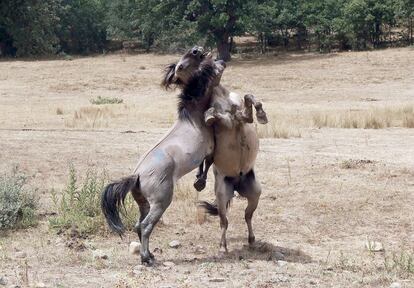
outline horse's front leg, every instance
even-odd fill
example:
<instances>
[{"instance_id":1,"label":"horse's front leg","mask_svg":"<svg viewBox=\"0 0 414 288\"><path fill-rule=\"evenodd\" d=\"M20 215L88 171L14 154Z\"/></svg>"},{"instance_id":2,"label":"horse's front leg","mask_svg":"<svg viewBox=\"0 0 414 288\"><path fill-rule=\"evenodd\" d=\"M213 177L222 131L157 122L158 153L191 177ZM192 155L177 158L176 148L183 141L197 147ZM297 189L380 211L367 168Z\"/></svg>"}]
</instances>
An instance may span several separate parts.
<instances>
[{"instance_id":1,"label":"horse's front leg","mask_svg":"<svg viewBox=\"0 0 414 288\"><path fill-rule=\"evenodd\" d=\"M212 155L208 155L203 161L201 165L200 163L199 170L196 176L196 180L193 185L194 187L197 191L201 191L205 188L206 184L207 176L208 171L213 162L213 157ZM205 168L204 166L205 163Z\"/></svg>"},{"instance_id":2,"label":"horse's front leg","mask_svg":"<svg viewBox=\"0 0 414 288\"><path fill-rule=\"evenodd\" d=\"M256 112L256 117L259 123L262 124L267 124L268 122L267 116L265 111L263 109L262 104L260 101L256 100L255 96L251 94L246 94L244 97L245 102L245 106L246 118L247 116L250 121L251 118L251 122L245 121L249 123L253 122L252 115L252 104L255 108Z\"/></svg>"}]
</instances>

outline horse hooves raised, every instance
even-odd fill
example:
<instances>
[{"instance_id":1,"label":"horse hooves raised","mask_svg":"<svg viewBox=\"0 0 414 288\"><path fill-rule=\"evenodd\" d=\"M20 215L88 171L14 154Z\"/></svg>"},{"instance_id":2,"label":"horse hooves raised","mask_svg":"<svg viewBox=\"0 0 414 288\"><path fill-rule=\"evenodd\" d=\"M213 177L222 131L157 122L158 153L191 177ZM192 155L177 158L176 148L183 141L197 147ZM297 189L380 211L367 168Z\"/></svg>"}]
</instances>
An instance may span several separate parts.
<instances>
[{"instance_id":1,"label":"horse hooves raised","mask_svg":"<svg viewBox=\"0 0 414 288\"><path fill-rule=\"evenodd\" d=\"M206 184L206 180L202 178L197 178L193 185L196 190L200 192L201 191L205 188Z\"/></svg>"},{"instance_id":2,"label":"horse hooves raised","mask_svg":"<svg viewBox=\"0 0 414 288\"><path fill-rule=\"evenodd\" d=\"M267 124L268 122L267 116L265 112L262 109L261 111L257 111L256 113L256 117L259 123L262 124Z\"/></svg>"}]
</instances>

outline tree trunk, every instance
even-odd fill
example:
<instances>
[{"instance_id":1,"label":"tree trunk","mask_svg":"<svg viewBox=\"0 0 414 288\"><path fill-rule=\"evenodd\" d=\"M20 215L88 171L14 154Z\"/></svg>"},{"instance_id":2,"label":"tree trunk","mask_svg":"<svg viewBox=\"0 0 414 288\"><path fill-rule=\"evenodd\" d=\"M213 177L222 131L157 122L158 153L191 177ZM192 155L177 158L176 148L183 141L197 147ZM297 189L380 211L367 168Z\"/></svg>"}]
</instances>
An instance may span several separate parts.
<instances>
[{"instance_id":1,"label":"tree trunk","mask_svg":"<svg viewBox=\"0 0 414 288\"><path fill-rule=\"evenodd\" d=\"M230 61L231 59L230 48L229 37L228 35L224 35L217 41L218 59L225 61Z\"/></svg>"}]
</instances>

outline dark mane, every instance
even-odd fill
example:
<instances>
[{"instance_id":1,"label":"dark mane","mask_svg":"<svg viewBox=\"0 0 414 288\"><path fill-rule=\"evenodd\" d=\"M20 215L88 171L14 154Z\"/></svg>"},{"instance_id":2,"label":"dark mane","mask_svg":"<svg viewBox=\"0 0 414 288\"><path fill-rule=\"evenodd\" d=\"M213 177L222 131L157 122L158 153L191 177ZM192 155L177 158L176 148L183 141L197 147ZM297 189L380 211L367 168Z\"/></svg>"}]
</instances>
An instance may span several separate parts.
<instances>
[{"instance_id":1,"label":"dark mane","mask_svg":"<svg viewBox=\"0 0 414 288\"><path fill-rule=\"evenodd\" d=\"M178 96L178 113L179 119L187 119L188 121L190 115L188 107L190 105L195 105L197 101L201 100L207 94L209 86L215 75L214 63L212 59L208 59L203 61L200 65L199 69L192 75L187 85L184 86L182 92Z\"/></svg>"}]
</instances>

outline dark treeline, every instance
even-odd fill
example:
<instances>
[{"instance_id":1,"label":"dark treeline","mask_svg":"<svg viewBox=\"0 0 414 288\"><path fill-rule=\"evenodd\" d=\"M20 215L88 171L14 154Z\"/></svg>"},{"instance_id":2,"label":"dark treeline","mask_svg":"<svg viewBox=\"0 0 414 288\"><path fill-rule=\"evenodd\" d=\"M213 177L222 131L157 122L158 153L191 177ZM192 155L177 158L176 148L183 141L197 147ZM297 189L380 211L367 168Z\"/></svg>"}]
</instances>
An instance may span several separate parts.
<instances>
[{"instance_id":1,"label":"dark treeline","mask_svg":"<svg viewBox=\"0 0 414 288\"><path fill-rule=\"evenodd\" d=\"M23 56L52 55L58 53L85 54L105 51L112 48L114 43L130 40L147 50L153 49L171 51L197 43L210 47L217 48L220 58L227 60L235 46L233 42L233 36L252 35L257 38L257 49L264 53L269 49L276 47L315 50L326 52L336 49L340 50L349 49L360 50L393 45L408 45L413 43L414 0L224 0L41 0L0 0L0 54L8 56Z\"/></svg>"}]
</instances>

